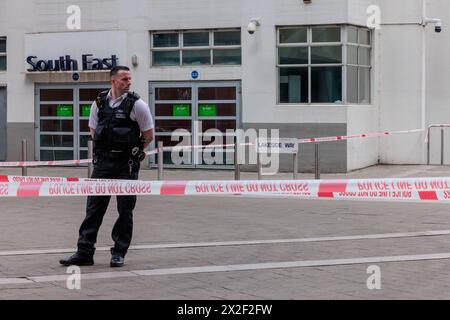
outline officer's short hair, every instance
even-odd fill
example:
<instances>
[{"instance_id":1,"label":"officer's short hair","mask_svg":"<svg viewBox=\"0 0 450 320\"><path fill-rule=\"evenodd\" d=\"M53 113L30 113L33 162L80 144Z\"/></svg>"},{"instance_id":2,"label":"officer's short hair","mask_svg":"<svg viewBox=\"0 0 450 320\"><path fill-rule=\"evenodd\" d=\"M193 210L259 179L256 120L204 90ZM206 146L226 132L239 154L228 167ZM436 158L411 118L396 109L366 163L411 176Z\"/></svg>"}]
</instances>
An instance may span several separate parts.
<instances>
[{"instance_id":1,"label":"officer's short hair","mask_svg":"<svg viewBox=\"0 0 450 320\"><path fill-rule=\"evenodd\" d=\"M126 66L117 66L113 67L110 71L110 76L111 78L116 75L119 71L123 70L126 71L130 71L130 69Z\"/></svg>"}]
</instances>

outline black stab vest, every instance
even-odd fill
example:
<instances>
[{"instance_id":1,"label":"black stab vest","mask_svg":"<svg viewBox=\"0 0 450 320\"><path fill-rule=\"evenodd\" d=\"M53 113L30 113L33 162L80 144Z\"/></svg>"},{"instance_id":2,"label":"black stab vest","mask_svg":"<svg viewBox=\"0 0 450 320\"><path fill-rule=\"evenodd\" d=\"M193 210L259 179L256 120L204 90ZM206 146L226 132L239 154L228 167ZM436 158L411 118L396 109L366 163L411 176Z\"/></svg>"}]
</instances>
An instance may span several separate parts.
<instances>
[{"instance_id":1,"label":"black stab vest","mask_svg":"<svg viewBox=\"0 0 450 320\"><path fill-rule=\"evenodd\" d=\"M133 92L128 93L127 97L123 99L120 105L115 108L111 108L107 100L108 90L100 93L96 100L98 111L98 123L93 140L94 142L94 154L98 155L108 153L114 153L117 155L130 156L133 148L137 147L142 148L142 143L140 137L141 134L138 122L131 120L130 115L135 103L140 97Z\"/></svg>"}]
</instances>

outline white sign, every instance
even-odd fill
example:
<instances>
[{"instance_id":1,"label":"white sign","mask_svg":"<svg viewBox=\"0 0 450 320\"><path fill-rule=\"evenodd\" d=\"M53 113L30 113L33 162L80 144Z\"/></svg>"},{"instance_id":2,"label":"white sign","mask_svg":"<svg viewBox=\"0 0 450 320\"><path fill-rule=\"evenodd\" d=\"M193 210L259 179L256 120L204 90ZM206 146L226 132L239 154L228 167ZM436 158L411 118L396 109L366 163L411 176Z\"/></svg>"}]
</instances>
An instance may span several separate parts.
<instances>
[{"instance_id":1,"label":"white sign","mask_svg":"<svg viewBox=\"0 0 450 320\"><path fill-rule=\"evenodd\" d=\"M290 154L294 154L298 153L298 146L297 139L289 138L270 139L266 139L262 138L257 140L257 153L271 153Z\"/></svg>"},{"instance_id":2,"label":"white sign","mask_svg":"<svg viewBox=\"0 0 450 320\"><path fill-rule=\"evenodd\" d=\"M34 33L25 35L24 55L24 70L30 69L30 64L26 61L28 57L36 57L32 59L33 63L40 61L39 66L45 69L44 64L50 69L50 63L54 68L58 63L60 67L64 65L66 69L73 70L76 60L79 72L83 70L83 62L88 62L99 66L89 69L108 69L108 64L112 64L114 59L115 65L125 64L127 60L127 35L125 31L104 31L82 32L68 32L48 33ZM72 68L67 68L68 64Z\"/></svg>"}]
</instances>

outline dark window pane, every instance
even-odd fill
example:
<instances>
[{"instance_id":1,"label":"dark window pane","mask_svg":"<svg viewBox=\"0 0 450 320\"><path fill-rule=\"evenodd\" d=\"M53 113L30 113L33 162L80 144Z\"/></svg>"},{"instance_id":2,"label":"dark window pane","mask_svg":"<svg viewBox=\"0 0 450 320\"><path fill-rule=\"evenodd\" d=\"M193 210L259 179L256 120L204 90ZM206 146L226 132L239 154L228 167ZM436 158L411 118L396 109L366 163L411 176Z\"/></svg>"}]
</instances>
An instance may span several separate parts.
<instances>
[{"instance_id":1,"label":"dark window pane","mask_svg":"<svg viewBox=\"0 0 450 320\"><path fill-rule=\"evenodd\" d=\"M303 43L307 42L307 29L305 28L297 28L295 29L280 29L279 32L280 39L280 43Z\"/></svg>"},{"instance_id":2,"label":"dark window pane","mask_svg":"<svg viewBox=\"0 0 450 320\"><path fill-rule=\"evenodd\" d=\"M191 100L191 88L156 88L155 93L155 99L158 100Z\"/></svg>"},{"instance_id":3,"label":"dark window pane","mask_svg":"<svg viewBox=\"0 0 450 320\"><path fill-rule=\"evenodd\" d=\"M179 41L179 37L178 33L169 33L165 34L154 34L153 37L153 47L178 47Z\"/></svg>"},{"instance_id":4,"label":"dark window pane","mask_svg":"<svg viewBox=\"0 0 450 320\"><path fill-rule=\"evenodd\" d=\"M241 32L239 31L226 31L224 32L214 32L214 45L218 46L227 45L240 45L241 43Z\"/></svg>"},{"instance_id":5,"label":"dark window pane","mask_svg":"<svg viewBox=\"0 0 450 320\"><path fill-rule=\"evenodd\" d=\"M347 41L351 43L358 43L358 28L351 26L350 25L347 29L347 35L348 39Z\"/></svg>"},{"instance_id":6,"label":"dark window pane","mask_svg":"<svg viewBox=\"0 0 450 320\"><path fill-rule=\"evenodd\" d=\"M358 103L358 67L352 66L348 66L347 69L347 99L349 103Z\"/></svg>"},{"instance_id":7,"label":"dark window pane","mask_svg":"<svg viewBox=\"0 0 450 320\"><path fill-rule=\"evenodd\" d=\"M172 132L178 129L185 129L189 131L190 132L191 131L192 121L190 120L155 120L155 124L156 132Z\"/></svg>"},{"instance_id":8,"label":"dark window pane","mask_svg":"<svg viewBox=\"0 0 450 320\"><path fill-rule=\"evenodd\" d=\"M349 45L348 47L347 45L347 63L357 65L358 63L358 47Z\"/></svg>"},{"instance_id":9,"label":"dark window pane","mask_svg":"<svg viewBox=\"0 0 450 320\"><path fill-rule=\"evenodd\" d=\"M370 31L365 29L359 29L359 44L368 45L370 45Z\"/></svg>"},{"instance_id":10,"label":"dark window pane","mask_svg":"<svg viewBox=\"0 0 450 320\"><path fill-rule=\"evenodd\" d=\"M342 47L340 46L327 46L325 47L312 47L311 50L311 63L314 64L338 63L342 63Z\"/></svg>"},{"instance_id":11,"label":"dark window pane","mask_svg":"<svg viewBox=\"0 0 450 320\"><path fill-rule=\"evenodd\" d=\"M89 139L90 136L86 135L81 135L79 136L80 140L80 147L82 148L86 148L88 147L88 143Z\"/></svg>"},{"instance_id":12,"label":"dark window pane","mask_svg":"<svg viewBox=\"0 0 450 320\"><path fill-rule=\"evenodd\" d=\"M279 64L308 64L308 47L281 47L283 48L279 48Z\"/></svg>"},{"instance_id":13,"label":"dark window pane","mask_svg":"<svg viewBox=\"0 0 450 320\"><path fill-rule=\"evenodd\" d=\"M40 131L43 132L73 132L73 120L41 120L40 123Z\"/></svg>"},{"instance_id":14,"label":"dark window pane","mask_svg":"<svg viewBox=\"0 0 450 320\"><path fill-rule=\"evenodd\" d=\"M88 153L89 152L85 151L80 150L80 159L88 159Z\"/></svg>"},{"instance_id":15,"label":"dark window pane","mask_svg":"<svg viewBox=\"0 0 450 320\"><path fill-rule=\"evenodd\" d=\"M180 61L180 51L153 51L153 63L151 63L155 66L168 66L179 65Z\"/></svg>"},{"instance_id":16,"label":"dark window pane","mask_svg":"<svg viewBox=\"0 0 450 320\"><path fill-rule=\"evenodd\" d=\"M358 64L361 65L370 65L370 50L369 48L359 47L358 50Z\"/></svg>"},{"instance_id":17,"label":"dark window pane","mask_svg":"<svg viewBox=\"0 0 450 320\"><path fill-rule=\"evenodd\" d=\"M70 136L64 135L41 135L40 138L40 143L41 147L73 147L73 137L71 134Z\"/></svg>"},{"instance_id":18,"label":"dark window pane","mask_svg":"<svg viewBox=\"0 0 450 320\"><path fill-rule=\"evenodd\" d=\"M204 132L210 129L216 129L222 132L222 133L226 133L226 130L235 130L236 128L236 121L234 120L202 120L201 122L200 120L202 131L203 132ZM205 142L202 144L210 144L210 142Z\"/></svg>"},{"instance_id":19,"label":"dark window pane","mask_svg":"<svg viewBox=\"0 0 450 320\"><path fill-rule=\"evenodd\" d=\"M80 100L83 101L93 101L96 99L100 92L107 90L109 89L107 88L90 88L86 89L80 89Z\"/></svg>"},{"instance_id":20,"label":"dark window pane","mask_svg":"<svg viewBox=\"0 0 450 320\"><path fill-rule=\"evenodd\" d=\"M236 98L236 88L234 87L203 87L199 88L198 89L198 94L199 100L235 100Z\"/></svg>"},{"instance_id":21,"label":"dark window pane","mask_svg":"<svg viewBox=\"0 0 450 320\"><path fill-rule=\"evenodd\" d=\"M156 136L155 141L156 139L156 144L157 146L157 142L161 141L163 142L163 146L175 146L179 144L182 140L181 136L179 135L173 134L175 141L172 141L172 137L170 136ZM188 140L191 141L191 139L190 135L188 136L183 136L184 141Z\"/></svg>"},{"instance_id":22,"label":"dark window pane","mask_svg":"<svg viewBox=\"0 0 450 320\"><path fill-rule=\"evenodd\" d=\"M88 124L89 121L87 120L80 120L80 132L90 132L90 130Z\"/></svg>"},{"instance_id":23,"label":"dark window pane","mask_svg":"<svg viewBox=\"0 0 450 320\"><path fill-rule=\"evenodd\" d=\"M40 160L43 161L49 161L68 160L72 160L74 156L73 151L67 150L41 150L40 153Z\"/></svg>"},{"instance_id":24,"label":"dark window pane","mask_svg":"<svg viewBox=\"0 0 450 320\"><path fill-rule=\"evenodd\" d=\"M312 31L312 41L315 42L340 42L341 40L341 31L340 27L319 27L317 28L313 28Z\"/></svg>"},{"instance_id":25,"label":"dark window pane","mask_svg":"<svg viewBox=\"0 0 450 320\"><path fill-rule=\"evenodd\" d=\"M184 50L183 53L183 65L195 65L210 64L210 50Z\"/></svg>"},{"instance_id":26,"label":"dark window pane","mask_svg":"<svg viewBox=\"0 0 450 320\"><path fill-rule=\"evenodd\" d=\"M187 116L187 117L191 116L191 105L189 104L156 104L155 107L155 116L175 116L173 117L182 116Z\"/></svg>"},{"instance_id":27,"label":"dark window pane","mask_svg":"<svg viewBox=\"0 0 450 320\"><path fill-rule=\"evenodd\" d=\"M5 56L0 56L0 70L4 70L3 71L7 70L7 57Z\"/></svg>"},{"instance_id":28,"label":"dark window pane","mask_svg":"<svg viewBox=\"0 0 450 320\"><path fill-rule=\"evenodd\" d=\"M241 49L230 49L228 50L213 50L213 64L220 65L240 65L241 63Z\"/></svg>"},{"instance_id":29,"label":"dark window pane","mask_svg":"<svg viewBox=\"0 0 450 320\"><path fill-rule=\"evenodd\" d=\"M41 89L40 92L40 100L43 101L72 101L73 99L73 89Z\"/></svg>"},{"instance_id":30,"label":"dark window pane","mask_svg":"<svg viewBox=\"0 0 450 320\"><path fill-rule=\"evenodd\" d=\"M187 33L183 33L183 45L186 46L209 46L209 32L192 32Z\"/></svg>"},{"instance_id":31,"label":"dark window pane","mask_svg":"<svg viewBox=\"0 0 450 320\"><path fill-rule=\"evenodd\" d=\"M311 103L333 103L342 101L342 67L316 67L312 68L311 75Z\"/></svg>"},{"instance_id":32,"label":"dark window pane","mask_svg":"<svg viewBox=\"0 0 450 320\"><path fill-rule=\"evenodd\" d=\"M308 103L308 68L303 67L301 68L280 68L280 75L279 80L280 90L280 103Z\"/></svg>"},{"instance_id":33,"label":"dark window pane","mask_svg":"<svg viewBox=\"0 0 450 320\"><path fill-rule=\"evenodd\" d=\"M359 103L365 104L369 104L371 101L370 96L371 92L370 87L370 69L368 68L359 68Z\"/></svg>"},{"instance_id":34,"label":"dark window pane","mask_svg":"<svg viewBox=\"0 0 450 320\"><path fill-rule=\"evenodd\" d=\"M2 40L0 37L0 53L6 53L6 39L3 38Z\"/></svg>"}]
</instances>

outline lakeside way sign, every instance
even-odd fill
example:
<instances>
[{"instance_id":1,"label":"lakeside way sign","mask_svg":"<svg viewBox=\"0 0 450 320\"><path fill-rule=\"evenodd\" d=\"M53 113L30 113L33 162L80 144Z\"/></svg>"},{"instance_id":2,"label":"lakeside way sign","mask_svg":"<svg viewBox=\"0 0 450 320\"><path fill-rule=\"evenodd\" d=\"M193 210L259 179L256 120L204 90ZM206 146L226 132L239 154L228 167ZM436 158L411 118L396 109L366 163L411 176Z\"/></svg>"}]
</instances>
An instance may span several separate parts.
<instances>
[{"instance_id":1,"label":"lakeside way sign","mask_svg":"<svg viewBox=\"0 0 450 320\"><path fill-rule=\"evenodd\" d=\"M268 153L291 154L298 154L298 143L297 139L293 138L285 138L273 139L259 138L257 141L257 153Z\"/></svg>"}]
</instances>

